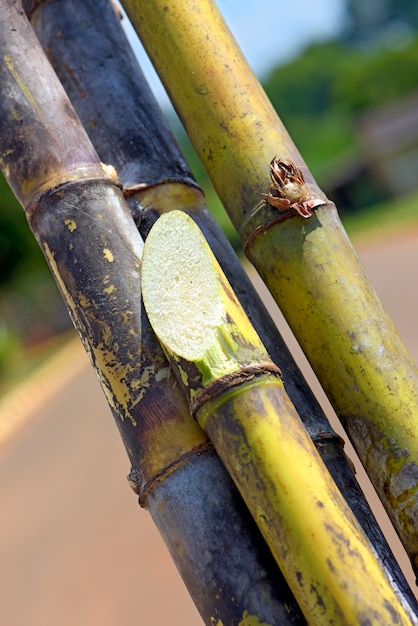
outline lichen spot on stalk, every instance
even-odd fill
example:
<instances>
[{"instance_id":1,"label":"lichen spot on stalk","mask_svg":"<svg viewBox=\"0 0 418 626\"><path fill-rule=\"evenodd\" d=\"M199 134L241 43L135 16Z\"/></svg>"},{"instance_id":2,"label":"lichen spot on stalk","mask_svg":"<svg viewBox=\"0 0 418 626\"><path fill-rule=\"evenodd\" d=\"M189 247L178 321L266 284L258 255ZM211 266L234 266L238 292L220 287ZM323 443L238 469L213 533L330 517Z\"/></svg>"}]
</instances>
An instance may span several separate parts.
<instances>
[{"instance_id":1,"label":"lichen spot on stalk","mask_svg":"<svg viewBox=\"0 0 418 626\"><path fill-rule=\"evenodd\" d=\"M64 222L70 232L74 232L77 228L77 225L75 221L71 219L66 219Z\"/></svg>"},{"instance_id":2,"label":"lichen spot on stalk","mask_svg":"<svg viewBox=\"0 0 418 626\"><path fill-rule=\"evenodd\" d=\"M261 622L258 616L256 615L251 615L246 611L245 610L242 616L242 620L239 622L238 626L272 626L272 624L265 622Z\"/></svg>"},{"instance_id":3,"label":"lichen spot on stalk","mask_svg":"<svg viewBox=\"0 0 418 626\"><path fill-rule=\"evenodd\" d=\"M103 251L103 255L106 260L111 263L115 262L114 261L114 256L112 252L108 248L104 248Z\"/></svg>"},{"instance_id":4,"label":"lichen spot on stalk","mask_svg":"<svg viewBox=\"0 0 418 626\"><path fill-rule=\"evenodd\" d=\"M114 284L112 284L102 290L108 295L110 295L116 291L116 288Z\"/></svg>"}]
</instances>

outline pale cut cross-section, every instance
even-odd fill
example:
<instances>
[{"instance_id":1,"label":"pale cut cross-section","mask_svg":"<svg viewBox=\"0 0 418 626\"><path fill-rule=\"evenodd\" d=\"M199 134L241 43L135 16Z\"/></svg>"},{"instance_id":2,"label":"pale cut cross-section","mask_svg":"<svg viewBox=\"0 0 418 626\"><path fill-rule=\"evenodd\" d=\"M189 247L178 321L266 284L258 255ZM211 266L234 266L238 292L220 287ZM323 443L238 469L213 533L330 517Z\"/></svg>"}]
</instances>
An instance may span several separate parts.
<instances>
[{"instance_id":1,"label":"pale cut cross-section","mask_svg":"<svg viewBox=\"0 0 418 626\"><path fill-rule=\"evenodd\" d=\"M217 271L216 263L202 234L191 218L181 211L172 211L161 216L154 225L145 243L142 267L142 290L145 308L154 330L161 341L169 351L191 361L199 360L214 342L217 332L225 317L225 307L222 295L222 290Z\"/></svg>"}]
</instances>

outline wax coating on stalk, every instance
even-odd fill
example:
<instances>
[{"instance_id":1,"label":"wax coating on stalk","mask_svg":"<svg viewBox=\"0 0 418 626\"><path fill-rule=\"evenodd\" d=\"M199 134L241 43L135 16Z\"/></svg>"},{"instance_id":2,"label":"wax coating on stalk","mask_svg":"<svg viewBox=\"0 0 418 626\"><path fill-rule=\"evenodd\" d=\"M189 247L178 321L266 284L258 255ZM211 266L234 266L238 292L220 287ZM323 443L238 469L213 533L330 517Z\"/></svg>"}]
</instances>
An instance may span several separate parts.
<instances>
[{"instance_id":1,"label":"wax coating on stalk","mask_svg":"<svg viewBox=\"0 0 418 626\"><path fill-rule=\"evenodd\" d=\"M213 336L221 323L224 309L220 284L211 256L207 254L208 245L193 221L182 212L173 211L160 217L148 236L144 253L142 269L142 284L145 307L154 329L160 340L169 350L191 361L201 358L213 341Z\"/></svg>"}]
</instances>

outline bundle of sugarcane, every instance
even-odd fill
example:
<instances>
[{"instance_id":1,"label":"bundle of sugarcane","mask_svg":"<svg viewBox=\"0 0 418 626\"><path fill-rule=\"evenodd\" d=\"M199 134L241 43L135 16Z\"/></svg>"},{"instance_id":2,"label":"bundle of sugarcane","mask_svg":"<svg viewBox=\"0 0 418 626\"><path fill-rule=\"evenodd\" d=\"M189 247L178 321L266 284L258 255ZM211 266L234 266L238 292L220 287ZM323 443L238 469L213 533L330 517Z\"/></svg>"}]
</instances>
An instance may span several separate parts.
<instances>
[{"instance_id":1,"label":"bundle of sugarcane","mask_svg":"<svg viewBox=\"0 0 418 626\"><path fill-rule=\"evenodd\" d=\"M1 71L0 92L0 161L3 172L26 212L30 226L45 254L78 331L94 366L120 431L133 467L131 482L149 508L164 537L175 552L175 560L205 622L211 624L216 619L228 625L251 619L266 623L305 623L305 619L233 484L203 432L192 419L185 399L175 382L163 353L150 328L141 305L139 268L142 251L142 241L112 168L101 163L63 89L47 60L24 14L14 1L2 0L0 28Z\"/></svg>"},{"instance_id":2,"label":"bundle of sugarcane","mask_svg":"<svg viewBox=\"0 0 418 626\"><path fill-rule=\"evenodd\" d=\"M141 39L232 221L240 235L245 251L275 298L320 381L355 448L417 572L418 536L418 376L415 366L375 293L344 231L334 205L321 192L277 115L244 59L213 2L204 0L197 5L193 0L151 0L145 3L134 0L124 0L123 4Z\"/></svg>"},{"instance_id":3,"label":"bundle of sugarcane","mask_svg":"<svg viewBox=\"0 0 418 626\"><path fill-rule=\"evenodd\" d=\"M153 227L145 243L142 267L142 287L145 306L152 325L166 352L188 397L192 412L211 439L244 498L308 620L312 624L359 623L366 621L377 624L399 619L388 607L388 598L370 593L370 583L378 590L384 579L379 580L368 547L351 513L332 482L300 421L268 356L194 222L182 212L174 211L161 217Z\"/></svg>"},{"instance_id":4,"label":"bundle of sugarcane","mask_svg":"<svg viewBox=\"0 0 418 626\"><path fill-rule=\"evenodd\" d=\"M77 0L42 3L31 15L35 30L102 159L116 167L124 192L144 236L158 215L174 208L185 210L199 224L239 298L274 362L281 367L287 392L330 472L389 572L394 584L414 607L415 602L353 475L351 468L341 448L341 440L336 436L315 400L280 336L265 311L225 238L205 207L201 194L175 144L168 126L151 95L114 14L105 0L98 2L83 2Z\"/></svg>"},{"instance_id":5,"label":"bundle of sugarcane","mask_svg":"<svg viewBox=\"0 0 418 626\"><path fill-rule=\"evenodd\" d=\"M133 99L134 84L124 85L124 92L120 89L127 76L132 77L132 69L125 57L113 74L111 70L115 61L109 62L102 69L103 81L99 88L100 64L94 61L104 55L109 59L112 46L120 51L120 42L115 46L113 30L102 34L102 39L98 39L101 53L94 53L87 64L83 43L86 39L81 33L90 32L97 20L91 14L87 20L86 9L73 2L57 7L61 3L46 4L34 16L34 24L81 116L103 158L117 165L127 195L140 194L140 201L149 200L153 214L164 205L165 211L174 205L179 206L181 197L178 186L174 185L177 192L174 203L173 193L166 181L163 186L160 180L150 179L150 160L151 156L166 154L156 144L155 136L164 136L164 150L167 150L167 131L161 132L164 125L160 120L155 124L156 132L144 137L144 129L150 129L150 123L146 124L140 119L138 125L142 134L136 128L136 134L132 137L130 149L123 152L123 139L127 132L120 120L128 119L132 130L132 121L137 115L139 101L135 109L129 106ZM190 176L185 173L170 152L166 159L167 163L171 163L171 168L164 162L155 164L153 172L165 173L165 180L181 180L185 185L190 185ZM151 146L148 162L144 161L143 146ZM105 55L103 49L103 38L112 41ZM150 102L142 100L142 106L150 117ZM118 123L115 126L112 111L117 111ZM138 152L134 161L132 146L137 146ZM196 195L196 189L189 189L188 196ZM110 106L112 99L119 102L118 106ZM112 92L107 89L108 83L113 85ZM140 177L134 182L133 172ZM156 185L163 188L156 193ZM91 120L99 120L98 123L91 124ZM112 128L112 141L108 140ZM59 38L54 34L60 32ZM144 100L142 85L141 93ZM70 14L65 16L65 10Z\"/></svg>"},{"instance_id":6,"label":"bundle of sugarcane","mask_svg":"<svg viewBox=\"0 0 418 626\"><path fill-rule=\"evenodd\" d=\"M336 590L338 590L338 585L341 584L341 579L339 575L335 576L338 581L335 585L336 586L330 585L330 590L328 587L328 583L332 583L330 578L327 583L325 583L323 598L326 602L327 606L324 612L328 611L327 612L328 619L332 619L333 612L338 614L338 619L340 619L341 623L345 623L346 621L351 619L349 615L355 615L354 619L357 619L359 615L359 610L361 613L361 608L363 600L361 600L360 596L356 596L356 592L355 590L356 584L358 585L357 592L361 586L359 583L361 578L360 571L361 570L357 570L356 574L350 577L350 581L354 583L354 587L355 588L351 587L352 594L347 592L341 597ZM368 552L364 552L365 559L364 563L365 565L365 569L369 574L372 573L370 580L368 580L369 584L372 580L377 592L379 589L389 602L389 604L386 604L385 611L387 612L379 613L378 607L379 603L378 598L379 594L374 598L373 619L375 619L380 623L389 623L387 617L387 613L389 609L389 605L393 598L390 594L390 589L387 587L385 587L385 581L381 577L378 569L375 569L375 564L372 557L370 561L370 556ZM138 424L137 424L135 419L132 419L132 411L126 410L133 407L131 407L129 405L133 397L126 391L126 380L127 378L126 373L126 369L116 372L115 365L116 361L113 359L114 355L113 353L112 358L112 366L111 364L112 373L114 376L114 382L117 382L119 394L118 397L125 400L123 407L126 411L125 416L129 416L131 420L131 424L136 428ZM311 598L306 598L306 594L299 591L299 600L305 611L309 615L310 619L316 621L318 618L318 611L322 610L312 606L312 597L316 594L312 594L312 589L310 593ZM312 542L309 548L303 549L304 558L308 558L308 562L305 562L304 573L308 579L312 574L312 565L311 560L309 557L309 549L312 549ZM264 349L259 342L259 340L255 340L256 350L256 361L261 360L268 364L268 359L266 355L264 355ZM310 462L314 461L314 464L317 470L322 474L323 469L320 463L319 468L316 466L316 462L315 451L312 445L306 437L306 435L301 435L302 438L305 437L303 440L306 445L307 441L312 448L308 448L309 452L309 455L314 454L310 461ZM274 496L267 501L268 506L273 506L273 519L275 515L279 515L283 514L282 507L283 509L283 501L279 509L275 508L274 503ZM339 501L342 507L340 513L341 515L339 524L340 523L344 524L344 519L347 514L347 511L343 502ZM332 509L333 503L333 493L329 492L325 492L325 499L329 504ZM196 244L196 248L198 251L198 257L204 259L206 254L200 246L198 238L198 243ZM280 550L277 541L277 537L273 541L272 551L277 555ZM361 534L357 534L358 530L355 524L353 528L355 537L360 540L360 544L364 546L364 540L362 540ZM104 362L105 367L101 371L107 374L109 369L109 360L106 361L106 358L110 355L106 355ZM217 438L216 429L212 431L210 427L209 428L212 436L219 447L219 441ZM138 483L142 483L143 476L139 476L139 481L137 473L133 477L136 484L138 487ZM89 293L89 298L93 303L96 296L94 294L94 287ZM168 472L164 472L164 475L158 476L154 474L157 483L160 478L162 482ZM121 406L118 406L116 410L114 406L114 409L119 418L124 413L120 411ZM293 572L293 579L295 576L294 572L295 570L295 563L292 563L290 568L291 572L289 576L292 577L292 570ZM351 528L352 521L350 516L348 514L348 521L346 520L348 524L347 531ZM353 602L355 598L357 598L358 604L357 609L353 609ZM254 339L256 336L254 335L252 330L248 330L250 339ZM280 395L279 388L281 389L280 385L276 390L275 395L276 400ZM278 529L274 524L273 527L272 532L273 538ZM268 386L267 381L262 381L261 387L266 387L265 392ZM294 410L290 408L291 420L291 424L294 417ZM191 243L194 239L193 231L189 232ZM231 461L232 465L230 467L231 473L234 474L233 466L234 462L233 458ZM88 266L88 260L86 257L83 261L85 267ZM257 448L251 447L251 451L254 451L255 456L257 456ZM166 199L166 203L162 202L168 206L172 207L172 203L167 200ZM266 526L263 527L263 520L261 515L260 520L264 531L266 532ZM268 367L273 371L277 371L277 367L276 369L270 364ZM400 609L399 615L399 619L404 619L404 616L402 616L402 612ZM295 550L295 554L296 564L298 561L297 550ZM206 428L208 424L207 419L204 419L203 422ZM112 254L112 250L109 246L105 249ZM132 451L131 453L131 460L137 461L137 457L133 458ZM75 229L73 228L74 224L70 224L73 229L72 232L78 228L77 223ZM177 194L177 202L182 196L181 194ZM239 311L239 307L236 302L235 309L237 311ZM100 318L100 314L96 311L93 313ZM240 331L238 330L234 336L238 337ZM238 361L238 369L240 369L242 364ZM390 617L391 621L395 616L394 612ZM273 618L273 623L285 623L281 621L280 622L274 621L275 618ZM247 324L242 317L244 328ZM325 472L325 479L327 485L328 478ZM210 416L213 412L212 408L208 413ZM372 609L369 602L368 610L371 611ZM394 611L398 610L393 604L392 606ZM159 249L160 244L158 244L156 249L154 246L154 250ZM220 414L225 416L224 411L221 410ZM262 497L261 499L261 507L264 505ZM120 301L119 303L115 302L116 306L122 304ZM242 485L238 479L237 481L242 489ZM56 255L60 256L59 255L59 251L56 249ZM152 485L151 491L154 492L154 485ZM217 355L221 357L219 362L222 362L222 355ZM200 399L201 408L206 402L206 401L202 404ZM109 287L115 287L112 279L112 285ZM194 403L192 408L196 409L196 405ZM198 440L201 435L200 432L196 440ZM175 468L172 465L171 470L173 472ZM298 530L293 536L298 536ZM186 278L187 272L182 273ZM318 562L318 566L320 569L320 559ZM122 387L123 392L124 393L120 394L121 388ZM245 436L244 438L241 443L245 443ZM267 472L266 479L270 478ZM297 586L293 580L294 587L296 588ZM167 244L167 250L171 247ZM100 354L100 356L103 356L103 350ZM273 493L274 489L270 493L271 497ZM128 368L129 376L131 372L130 373L130 368ZM200 409L196 412L201 414ZM215 297L214 301L219 303ZM213 364L210 359L210 365L214 365ZM266 533L270 539L269 532ZM169 257L168 259L167 263L170 263ZM300 433L304 433L303 428ZM140 489L144 486L140 484ZM303 508L298 510L303 512ZM346 538L350 536L349 534L345 536ZM353 539L353 546L355 542L355 539ZM294 438L291 442L295 443ZM228 462L226 458L225 461L228 465ZM232 346L227 342L230 348ZM235 413L235 407L232 412ZM253 467L253 464L250 464L250 467ZM282 557L279 556L279 562ZM318 601L318 595L315 600ZM243 620L242 623L248 623ZM251 507L255 506L250 503ZM366 618L362 613L362 617ZM174 214L175 219L177 214ZM135 434L138 435L138 430ZM152 251L152 244L150 244ZM221 368L218 372L223 370ZM239 462L239 455L238 457L238 464ZM267 527L267 531L269 530L269 527ZM323 581L320 582L324 585ZM155 265L152 262L151 265ZM96 302L100 302L97 299ZM235 476L236 480L237 478L236 474ZM337 496L337 502L339 496ZM305 548L305 544L303 544L304 548ZM235 621L230 623L236 623ZM255 461L254 457L252 460ZM273 502L270 501L272 498ZM63 266L66 264L64 262ZM217 290L215 288L215 293ZM223 350L225 346L221 349ZM259 385L254 385L257 387ZM275 387L277 385L272 385ZM210 400L210 405L212 402ZM209 418L209 423L211 421ZM123 431L123 428L120 429ZM237 461L237 458L234 460ZM257 515L254 516L257 518ZM372 616L372 613L369 614ZM241 317L241 313L239 316ZM284 442L280 442L281 444ZM257 468L257 464L255 467ZM284 508L286 509L286 505ZM363 603L363 607L365 606ZM155 242L155 236L154 239ZM215 282L216 285L216 279ZM112 291L113 294L113 288ZM190 392L190 386L189 389ZM370 586L369 589L370 592ZM248 611L247 614L248 617Z\"/></svg>"},{"instance_id":7,"label":"bundle of sugarcane","mask_svg":"<svg viewBox=\"0 0 418 626\"><path fill-rule=\"evenodd\" d=\"M151 323L177 374L177 378L187 394L192 413L210 438L245 500L310 624L390 623L407 618L395 609L385 590L386 582L354 517L330 478L285 391L276 368L272 363L200 232L189 217L180 212L173 211L157 220L145 243L142 267L142 287L145 306Z\"/></svg>"}]
</instances>

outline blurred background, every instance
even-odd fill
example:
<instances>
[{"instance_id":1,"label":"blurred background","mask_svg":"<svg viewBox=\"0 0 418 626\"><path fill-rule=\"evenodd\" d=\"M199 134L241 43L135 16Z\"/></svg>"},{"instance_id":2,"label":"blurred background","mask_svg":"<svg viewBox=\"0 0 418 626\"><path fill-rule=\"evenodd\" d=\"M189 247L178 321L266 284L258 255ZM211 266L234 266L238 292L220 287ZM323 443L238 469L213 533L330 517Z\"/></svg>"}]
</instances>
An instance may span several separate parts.
<instances>
[{"instance_id":1,"label":"blurred background","mask_svg":"<svg viewBox=\"0 0 418 626\"><path fill-rule=\"evenodd\" d=\"M300 0L290 3L265 0L244 3L237 0L219 0L218 6L320 186L337 204L342 220L359 249L374 284L400 330L416 328L417 272L416 260L418 212L418 4L403 0ZM98 523L110 517L114 506L119 509L118 526L103 532L103 544L111 540L109 533L130 534L132 553L123 554L123 544L109 545L100 576L108 575L102 586L111 585L112 562L126 570L124 602L128 617L123 618L118 605L98 613L91 607L68 624L132 624L129 611L138 610L138 600L132 595L139 585L131 581L137 575L144 550L148 550L153 570L143 577L142 602L154 587L177 576L145 512L138 513L135 499L123 483L129 468L109 411L80 346L74 347L74 331L46 263L26 223L25 215L4 180L0 177L0 402L20 389L18 405L25 404L25 414L38 416L36 424L24 427L6 448L7 436L0 440L0 494L11 485L11 476L20 480L19 493L8 494L15 506L23 505L22 516L31 516L43 487L45 500L51 495L52 484L32 483L26 472L22 472L15 446L21 446L19 454L54 475L54 432L48 433L47 424L58 417L61 430L57 437L70 437L62 424L82 418L82 407L68 385L78 377L96 391L88 392L97 409L83 442L75 441L65 469L53 477L58 491L72 490L71 465L82 461L97 454L97 463L112 456L105 482L114 483L121 500L108 501L109 511L96 501L95 476L88 476L90 508ZM234 231L126 18L124 26L154 91L207 198L208 204L239 253L239 244ZM81 600L79 595L56 598L56 609L46 614L42 600L45 588L36 593L40 610L28 622L21 606L7 626L67 624L65 611ZM171 624L176 624L173 612L179 606L178 623L197 624L201 623L193 607L183 620L188 597L180 582L171 583ZM39 562L46 550L51 552L56 530L39 520L39 532L48 532ZM20 582L11 577L2 589L16 606ZM45 579L45 586L68 567L62 554ZM43 451L37 458L32 437L42 435L50 444L49 457ZM109 425L96 451L94 420L107 421ZM408 294L401 311L391 310L391 302L402 298L393 287L403 285ZM87 554L90 535L76 534L69 540ZM151 612L139 624L164 624L164 613ZM395 237L395 248L382 252L376 242L390 238ZM36 532L25 540L28 550L41 549ZM415 334L408 330L406 342L417 359ZM136 537L137 514L147 526L144 537ZM97 572L87 568L79 592ZM13 414L0 407L0 436L3 422ZM66 370L68 376L62 389L56 375ZM69 524L67 531L75 526L64 513L58 524ZM30 586L36 578L36 570L22 579ZM59 400L51 394L59 388ZM61 361L51 361L60 352ZM15 524L10 516L10 533ZM400 281L399 267L405 270ZM4 432L14 432L10 424ZM7 535L7 515L3 519Z\"/></svg>"}]
</instances>

